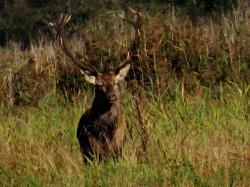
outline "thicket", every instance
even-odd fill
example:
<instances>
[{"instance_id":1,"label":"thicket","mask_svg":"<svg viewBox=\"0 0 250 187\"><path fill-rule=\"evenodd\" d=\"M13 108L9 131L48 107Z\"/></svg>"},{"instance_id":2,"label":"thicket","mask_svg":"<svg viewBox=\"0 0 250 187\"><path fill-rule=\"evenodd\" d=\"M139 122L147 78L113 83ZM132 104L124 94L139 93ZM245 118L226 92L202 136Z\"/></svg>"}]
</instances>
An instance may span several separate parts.
<instances>
[{"instance_id":1,"label":"thicket","mask_svg":"<svg viewBox=\"0 0 250 187\"><path fill-rule=\"evenodd\" d=\"M202 3L225 3L229 1L133 1L98 1L94 4L86 1L16 1L0 2L1 12L0 23L8 25L9 31L1 25L1 35L9 35L0 38L6 46L0 47L0 186L79 186L83 185L88 186L249 186L250 144L250 75L250 20L250 9L247 2L240 2L224 9L220 7L208 9L206 13L198 10ZM77 124L82 114L91 104L93 97L93 89L87 86L80 72L62 50L52 29L48 28L47 14L51 15L51 21L55 22L61 12L73 14L71 20L65 29L70 48L77 59L81 62L101 70L118 65L125 59L129 50L131 57L130 62L138 65L141 78L138 85L133 81L125 82L121 90L121 98L127 123L126 134L127 138L123 155L119 160L106 162L95 161L87 165L82 165L81 155L76 136ZM128 5L142 13L143 21L139 37L132 25L120 18L119 14L133 21L137 19L126 9ZM41 25L33 28L38 22L27 22L29 30L23 27L23 33L17 34L26 23L14 22L15 19L26 20L39 20ZM19 9L19 14L8 10ZM68 7L78 2L73 9ZM11 18L12 13L16 15L16 19ZM18 2L24 6L14 6ZM197 12L198 16L190 13ZM77 14L80 9L82 13Z\"/></svg>"},{"instance_id":2,"label":"thicket","mask_svg":"<svg viewBox=\"0 0 250 187\"><path fill-rule=\"evenodd\" d=\"M71 32L76 32L76 28L82 27L87 21L95 19L98 15L108 11L125 9L129 6L155 14L166 10L169 6L173 6L177 7L179 12L183 14L188 14L195 22L199 16L200 17L207 15L211 15L215 13L214 17L216 17L222 13L231 11L238 6L239 0L215 0L211 1L203 0L190 1L184 0L173 1L169 0L160 0L156 1L150 0L138 0L134 1L128 0L118 0L114 1L110 0L104 1L78 0L51 0L53 1L45 0L2 0L0 4L0 45L3 46L10 40L21 42L24 48L28 47L31 43L37 43L41 38L48 37L52 38L50 31L47 26L47 20L48 16L54 18L59 16L61 12L73 14L73 24L71 26Z\"/></svg>"},{"instance_id":3,"label":"thicket","mask_svg":"<svg viewBox=\"0 0 250 187\"><path fill-rule=\"evenodd\" d=\"M188 94L194 94L202 92L207 89L211 89L211 95L215 98L219 97L221 85L230 84L241 90L246 89L250 81L250 56L249 51L250 45L249 30L250 26L248 18L250 14L248 3L241 2L236 8L232 7L231 13L220 13L220 21L214 20L212 15L201 17L198 23L194 22L192 17L181 14L171 5L163 7L164 11L157 12L158 8L153 6L160 5L151 1L137 3L138 10L142 3L146 8L139 11L143 16L140 40L136 41L136 29L117 15L122 14L132 20L137 19L128 11L124 13L120 9L106 10L111 7L123 6L132 2L128 1L114 3L101 1L95 4L85 3L88 1L75 1L71 4L69 0L64 6L59 6L62 1L10 1L3 6L1 14L14 13L5 9L20 9L20 14L15 15L20 19L38 19L50 12L51 17L41 22L54 41L44 35L38 27L34 35L38 37L40 30L42 38L36 40L41 41L36 44L34 36L28 48L23 48L23 42L16 43L10 42L8 46L1 49L1 91L1 99L10 101L14 104L25 104L36 103L45 96L53 92L62 93L70 100L74 100L82 94L85 87L83 78L63 52L55 39L56 34L48 27L48 19L53 21L57 20L61 12L72 12L72 19L65 30L72 51L82 62L101 70L116 66L125 58L128 51L132 53L131 62L136 63L142 76L143 87L151 90L155 94L160 95L169 91L173 82L180 83ZM8 34L18 36L23 40L28 39L31 34L16 34L10 27ZM23 26L23 32L28 32L23 22L13 23L13 27ZM30 14L29 10L37 11L41 17ZM15 6L10 3L20 2L23 6ZM9 20L5 17L1 16L2 20ZM19 16L26 13L30 16ZM34 27L29 27L31 33ZM147 7L154 7L154 9L147 9ZM82 14L79 9L87 14ZM85 23L83 28L80 23ZM97 5L101 6L95 9Z\"/></svg>"}]
</instances>

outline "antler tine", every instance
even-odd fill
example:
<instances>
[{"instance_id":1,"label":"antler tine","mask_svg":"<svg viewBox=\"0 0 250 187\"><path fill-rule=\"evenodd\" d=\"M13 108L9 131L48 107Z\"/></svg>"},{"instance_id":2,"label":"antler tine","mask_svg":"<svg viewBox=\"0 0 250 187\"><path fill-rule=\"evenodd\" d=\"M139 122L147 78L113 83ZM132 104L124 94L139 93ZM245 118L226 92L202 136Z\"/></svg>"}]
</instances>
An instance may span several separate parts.
<instances>
[{"instance_id":1,"label":"antler tine","mask_svg":"<svg viewBox=\"0 0 250 187\"><path fill-rule=\"evenodd\" d=\"M54 24L51 20L51 18L48 14L46 17L46 18L50 27L55 27L55 22Z\"/></svg>"},{"instance_id":2,"label":"antler tine","mask_svg":"<svg viewBox=\"0 0 250 187\"><path fill-rule=\"evenodd\" d=\"M68 23L70 21L71 17L71 15L67 15L65 18L65 22Z\"/></svg>"},{"instance_id":3,"label":"antler tine","mask_svg":"<svg viewBox=\"0 0 250 187\"><path fill-rule=\"evenodd\" d=\"M127 8L133 13L136 14L139 13L130 7Z\"/></svg>"},{"instance_id":4,"label":"antler tine","mask_svg":"<svg viewBox=\"0 0 250 187\"><path fill-rule=\"evenodd\" d=\"M130 7L127 8L131 11L129 12L132 12L135 16L136 14L137 19L136 22L138 22L141 18L142 20L142 13L138 11L136 11Z\"/></svg>"},{"instance_id":5,"label":"antler tine","mask_svg":"<svg viewBox=\"0 0 250 187\"><path fill-rule=\"evenodd\" d=\"M117 72L128 64L130 63L130 54L128 51L126 59L121 63L119 64L121 65L117 65L119 66L114 69L114 72Z\"/></svg>"},{"instance_id":6,"label":"antler tine","mask_svg":"<svg viewBox=\"0 0 250 187\"><path fill-rule=\"evenodd\" d=\"M59 19L59 23L61 23L63 16L62 12Z\"/></svg>"},{"instance_id":7,"label":"antler tine","mask_svg":"<svg viewBox=\"0 0 250 187\"><path fill-rule=\"evenodd\" d=\"M131 11L129 12L132 12L135 16L136 14L136 20L134 21L131 20L126 18L120 14L118 14L119 17L133 26L135 29L136 30L141 29L139 28L141 24L143 18L141 13L137 11L136 11L130 7L127 8Z\"/></svg>"},{"instance_id":8,"label":"antler tine","mask_svg":"<svg viewBox=\"0 0 250 187\"><path fill-rule=\"evenodd\" d=\"M87 67L78 61L75 57L71 51L68 46L68 42L64 34L64 28L66 24L70 21L71 17L71 15L67 15L61 14L58 22L55 23L51 22L48 24L55 29L57 34L59 38L59 43L64 53L71 59L73 63L79 67L81 69L86 71L97 72L94 68Z\"/></svg>"},{"instance_id":9,"label":"antler tine","mask_svg":"<svg viewBox=\"0 0 250 187\"><path fill-rule=\"evenodd\" d=\"M117 15L123 20L127 22L133 26L134 27L135 27L135 23L132 21L126 18L120 14Z\"/></svg>"}]
</instances>

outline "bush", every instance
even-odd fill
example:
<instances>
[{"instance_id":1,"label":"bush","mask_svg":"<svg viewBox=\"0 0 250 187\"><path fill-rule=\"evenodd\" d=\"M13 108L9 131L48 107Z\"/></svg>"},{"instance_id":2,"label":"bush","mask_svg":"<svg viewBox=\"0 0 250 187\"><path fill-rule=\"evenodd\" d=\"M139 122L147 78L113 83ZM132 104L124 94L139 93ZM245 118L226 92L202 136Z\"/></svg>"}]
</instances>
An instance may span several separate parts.
<instances>
[{"instance_id":1,"label":"bush","mask_svg":"<svg viewBox=\"0 0 250 187\"><path fill-rule=\"evenodd\" d=\"M239 5L240 1L238 0L191 0L193 1L187 0L178 0L180 1L176 1L175 5L176 4L183 8L185 12L189 14L193 19L194 20L198 18L196 17L203 16L214 14L217 16L218 13L224 13L232 11L232 9L237 7Z\"/></svg>"}]
</instances>

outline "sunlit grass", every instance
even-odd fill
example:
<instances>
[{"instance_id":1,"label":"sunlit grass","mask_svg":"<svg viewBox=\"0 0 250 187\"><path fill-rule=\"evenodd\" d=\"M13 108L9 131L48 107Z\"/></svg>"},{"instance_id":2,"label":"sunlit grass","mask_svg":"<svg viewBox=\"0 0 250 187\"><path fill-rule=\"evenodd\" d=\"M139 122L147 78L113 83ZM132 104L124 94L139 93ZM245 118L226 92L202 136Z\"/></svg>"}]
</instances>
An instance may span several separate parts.
<instances>
[{"instance_id":1,"label":"sunlit grass","mask_svg":"<svg viewBox=\"0 0 250 187\"><path fill-rule=\"evenodd\" d=\"M85 86L78 69L71 66L58 44L47 41L32 46L23 52L18 44L12 43L5 48L0 48L0 186L141 186L250 186L250 112L249 57L249 8L245 12L238 9L230 15L223 17L220 24L208 19L198 25L192 24L190 19L177 17L174 12L153 17L145 13L146 17L144 27L145 35L142 47L137 50L140 61L152 75L146 75L150 78L144 88L136 88L145 95L138 105L138 97L131 94L124 83L121 96L127 123L126 134L126 142L122 157L117 161L110 160L106 162L94 161L84 165L81 156L76 134L77 125L82 114L91 104L93 97L92 88ZM115 61L121 61L133 40L133 30L114 15L100 21L86 24L86 39L93 40L91 61L95 62L100 70L107 65L113 66ZM82 39L75 38L71 40L73 51L84 51ZM20 98L15 99L15 92L21 93Z\"/></svg>"},{"instance_id":2,"label":"sunlit grass","mask_svg":"<svg viewBox=\"0 0 250 187\"><path fill-rule=\"evenodd\" d=\"M127 133L127 140L124 150L123 157L116 162L112 161L104 162L93 161L87 165L83 165L76 136L77 123L81 115L89 104L80 101L74 104L70 103L59 97L51 95L41 101L38 107L11 107L1 104L0 120L0 184L4 186L107 186L166 186L170 185L193 186L229 186L233 185L240 186L248 186L250 174L250 151L249 102L247 98L237 93L237 89L232 87L223 100L212 99L205 92L203 97L197 96L181 96L177 88L173 93L175 97L171 98L166 94L157 99L149 95L143 105L141 111L147 135L146 146L148 146L145 153L142 148L141 139L143 135L142 128L137 119L136 108L132 97L125 92L122 100L126 107L124 109L128 125Z\"/></svg>"}]
</instances>

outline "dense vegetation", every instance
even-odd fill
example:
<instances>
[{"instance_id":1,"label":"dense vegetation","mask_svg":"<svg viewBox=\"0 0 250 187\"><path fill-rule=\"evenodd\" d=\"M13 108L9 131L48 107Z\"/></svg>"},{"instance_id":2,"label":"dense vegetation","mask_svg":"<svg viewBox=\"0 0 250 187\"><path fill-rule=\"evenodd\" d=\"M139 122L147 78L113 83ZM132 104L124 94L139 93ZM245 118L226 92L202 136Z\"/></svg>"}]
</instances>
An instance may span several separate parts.
<instances>
[{"instance_id":1,"label":"dense vegetation","mask_svg":"<svg viewBox=\"0 0 250 187\"><path fill-rule=\"evenodd\" d=\"M231 11L230 10L237 6L240 1L236 0L212 0L214 1L200 0L191 1L183 0L176 1L166 0L138 0L134 1L130 0L120 0L114 1L110 0L106 1L97 1L94 3L90 0L55 0L51 1L47 0L3 0L0 4L0 45L5 45L10 39L22 43L23 47L28 47L33 42L38 42L43 37L47 36L51 37L51 36L47 27L47 22L48 16L54 18L60 15L61 12L72 14L74 19L71 28L72 32L75 32L75 26L84 26L87 21L94 20L99 15L105 12L114 10L125 9L129 6L153 13L165 11L170 6L175 5L179 7L179 11L189 15L194 20L205 15L212 15L213 12L217 14L213 17L218 17L218 13Z\"/></svg>"},{"instance_id":2,"label":"dense vegetation","mask_svg":"<svg viewBox=\"0 0 250 187\"><path fill-rule=\"evenodd\" d=\"M151 0L138 1L98 1L94 4L87 0L67 1L13 0L0 3L0 38L1 42L0 57L0 186L7 186L173 186L249 186L250 170L250 40L250 9L247 1L207 1L203 0L191 1L182 0L176 1ZM48 21L55 21L62 12L72 14L72 19L65 30L73 52L79 56L79 61L100 70L115 66L124 60L128 51L132 54L132 59L140 65L142 77L139 84L132 80L124 82L121 86L122 90L122 101L128 126L126 130L127 141L125 145L123 156L117 161L100 162L96 160L83 166L76 136L77 123L82 113L90 106L93 96L93 88L87 85L78 70L62 51L56 39L54 31L48 27ZM134 27L118 16L123 15L132 20L137 19L127 10L128 5L141 12L144 19L141 30L142 37L137 41Z\"/></svg>"}]
</instances>

